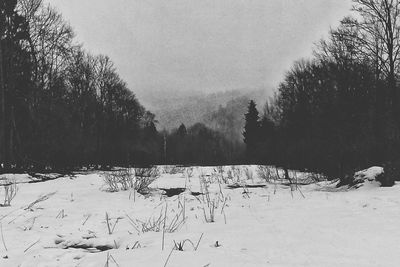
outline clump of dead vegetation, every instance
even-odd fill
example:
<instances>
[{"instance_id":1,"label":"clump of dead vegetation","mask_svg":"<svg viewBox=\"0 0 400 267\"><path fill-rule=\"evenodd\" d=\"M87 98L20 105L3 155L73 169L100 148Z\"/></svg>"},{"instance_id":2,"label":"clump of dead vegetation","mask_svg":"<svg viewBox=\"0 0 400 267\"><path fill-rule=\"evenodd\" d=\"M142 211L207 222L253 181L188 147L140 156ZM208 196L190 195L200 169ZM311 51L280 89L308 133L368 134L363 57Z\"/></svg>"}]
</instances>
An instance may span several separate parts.
<instances>
[{"instance_id":1,"label":"clump of dead vegetation","mask_svg":"<svg viewBox=\"0 0 400 267\"><path fill-rule=\"evenodd\" d=\"M164 206L157 212L151 216L144 220L134 219L127 214L126 215L132 227L136 230L138 234L141 234L149 232L154 232L173 233L179 230L183 226L187 219L186 214L186 202L185 198L178 197L177 208L172 208L168 207L168 202L165 203L165 208Z\"/></svg>"},{"instance_id":2,"label":"clump of dead vegetation","mask_svg":"<svg viewBox=\"0 0 400 267\"><path fill-rule=\"evenodd\" d=\"M160 174L158 168L155 166L143 168L139 167L131 169L125 168L109 172L102 173L103 178L104 182L107 187L107 191L111 192L126 191L132 189L141 194L145 194L148 193L148 186L159 177Z\"/></svg>"},{"instance_id":3,"label":"clump of dead vegetation","mask_svg":"<svg viewBox=\"0 0 400 267\"><path fill-rule=\"evenodd\" d=\"M225 224L226 222L226 216L224 210L226 203L228 199L223 193L220 180L218 180L219 192L210 192L210 188L211 182L205 175L200 175L200 187L201 195L196 199L201 203L205 222L210 223L215 222L216 216L216 210L220 209L220 213L224 216Z\"/></svg>"},{"instance_id":4,"label":"clump of dead vegetation","mask_svg":"<svg viewBox=\"0 0 400 267\"><path fill-rule=\"evenodd\" d=\"M200 237L196 243L196 245L191 239L187 239L180 241L175 241L174 239L174 246L173 248L174 250L183 251L185 250L185 246L186 244L191 245L188 247L191 247L194 251L198 251L197 250L200 244L202 238L204 234L203 232Z\"/></svg>"},{"instance_id":5,"label":"clump of dead vegetation","mask_svg":"<svg viewBox=\"0 0 400 267\"><path fill-rule=\"evenodd\" d=\"M269 183L270 182L275 178L273 174L273 169L272 171L271 167L263 165L258 165L257 168L257 173L258 177L264 181Z\"/></svg>"},{"instance_id":6,"label":"clump of dead vegetation","mask_svg":"<svg viewBox=\"0 0 400 267\"><path fill-rule=\"evenodd\" d=\"M228 184L239 184L242 182L243 172L242 174L242 169L236 166L231 166L231 167L227 172L227 178L225 183Z\"/></svg>"},{"instance_id":7,"label":"clump of dead vegetation","mask_svg":"<svg viewBox=\"0 0 400 267\"><path fill-rule=\"evenodd\" d=\"M163 171L164 173L171 174L182 174L188 169L182 166L178 166L166 165L168 166L164 166Z\"/></svg>"}]
</instances>

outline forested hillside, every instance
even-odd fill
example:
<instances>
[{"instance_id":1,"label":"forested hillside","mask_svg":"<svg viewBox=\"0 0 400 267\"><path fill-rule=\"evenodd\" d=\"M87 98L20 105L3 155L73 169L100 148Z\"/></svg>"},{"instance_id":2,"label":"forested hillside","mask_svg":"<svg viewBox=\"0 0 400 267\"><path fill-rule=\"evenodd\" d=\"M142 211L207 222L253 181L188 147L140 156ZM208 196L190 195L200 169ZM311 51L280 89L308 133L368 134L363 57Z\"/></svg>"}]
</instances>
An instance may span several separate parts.
<instances>
[{"instance_id":1,"label":"forested hillside","mask_svg":"<svg viewBox=\"0 0 400 267\"><path fill-rule=\"evenodd\" d=\"M158 123L157 127L160 131L164 129L169 130L176 128L182 123L188 126L194 125L197 121L215 129L222 127L217 122L215 116L219 117L223 114L217 115L218 112L235 102L240 105L233 111L231 107L229 112L236 118L242 118L245 110L243 103L252 99L257 99L260 104L264 103L267 98L268 90L264 89L254 90L240 89L242 90L232 90L214 93L188 92L172 92L168 95L162 94L151 95L151 97L145 97L146 104L156 116ZM243 128L244 123L240 123L240 127Z\"/></svg>"}]
</instances>

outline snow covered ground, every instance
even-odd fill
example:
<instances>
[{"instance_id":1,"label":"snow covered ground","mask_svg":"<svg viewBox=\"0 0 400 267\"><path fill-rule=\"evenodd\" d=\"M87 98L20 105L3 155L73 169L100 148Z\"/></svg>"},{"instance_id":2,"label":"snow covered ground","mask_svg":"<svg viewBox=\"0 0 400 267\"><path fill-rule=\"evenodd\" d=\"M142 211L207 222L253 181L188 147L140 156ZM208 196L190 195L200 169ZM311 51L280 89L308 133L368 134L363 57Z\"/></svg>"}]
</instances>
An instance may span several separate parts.
<instances>
[{"instance_id":1,"label":"snow covered ground","mask_svg":"<svg viewBox=\"0 0 400 267\"><path fill-rule=\"evenodd\" d=\"M66 177L39 183L20 183L18 194L9 207L0 207L0 219L2 231L0 246L0 266L170 266L231 266L400 266L400 235L398 231L400 224L400 183L389 189L372 186L362 187L356 190L336 189L334 185L327 182L301 186L301 191L292 191L288 185L267 183L265 187L254 187L262 182L258 178L255 166L241 167L239 172L242 182L253 186L229 189L219 178L217 169L203 167L194 169L190 178L187 172L171 174L163 172L150 188L188 188L179 195L168 197L155 190L149 195L143 196L129 191L107 192L100 173L78 175L74 178ZM205 192L200 182L200 175L210 182L208 197L197 193ZM214 222L210 222L210 209L207 203L214 203ZM183 251L173 249L175 242L183 245ZM42 196L47 196L43 201L29 205ZM225 167L225 176L230 167ZM248 177L243 169L248 169Z\"/></svg>"}]
</instances>

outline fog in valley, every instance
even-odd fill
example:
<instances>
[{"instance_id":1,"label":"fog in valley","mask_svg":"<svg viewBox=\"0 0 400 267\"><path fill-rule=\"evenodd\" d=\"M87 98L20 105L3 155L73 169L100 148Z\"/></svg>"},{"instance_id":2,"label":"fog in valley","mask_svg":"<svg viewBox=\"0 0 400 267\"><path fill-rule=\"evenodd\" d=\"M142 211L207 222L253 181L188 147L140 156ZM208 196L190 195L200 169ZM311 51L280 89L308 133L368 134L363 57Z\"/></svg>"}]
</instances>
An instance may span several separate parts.
<instances>
[{"instance_id":1,"label":"fog in valley","mask_svg":"<svg viewBox=\"0 0 400 267\"><path fill-rule=\"evenodd\" d=\"M259 0L245 1L239 0L199 1L195 0L147 1L136 0L132 1L81 0L49 0L74 27L78 40L92 52L106 54L112 58L121 76L146 108L155 113L159 123L158 128L170 128L180 126L175 124L203 121L221 105L225 106L233 98L248 94L248 98L255 96L254 91L258 91L256 99L261 108L282 79L284 74L296 59L311 56L315 41L327 36L330 27L337 26L341 18L348 14L352 2L348 0L286 0L282 1L270 0ZM206 96L213 93L225 94L219 97ZM192 107L194 112L184 112ZM211 101L208 105L202 103Z\"/></svg>"}]
</instances>

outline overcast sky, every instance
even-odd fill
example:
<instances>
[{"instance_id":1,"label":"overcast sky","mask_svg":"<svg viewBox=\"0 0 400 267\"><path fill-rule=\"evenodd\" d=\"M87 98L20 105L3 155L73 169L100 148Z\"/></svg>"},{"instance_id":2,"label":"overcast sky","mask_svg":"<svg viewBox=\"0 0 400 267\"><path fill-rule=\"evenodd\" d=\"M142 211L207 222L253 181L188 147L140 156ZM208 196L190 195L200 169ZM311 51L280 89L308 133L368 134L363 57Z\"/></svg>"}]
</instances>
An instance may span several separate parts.
<instances>
[{"instance_id":1,"label":"overcast sky","mask_svg":"<svg viewBox=\"0 0 400 267\"><path fill-rule=\"evenodd\" d=\"M108 54L115 63L122 78L127 81L129 86L139 97L144 96L146 92L169 92L173 90L197 90L212 91L245 88L268 88L277 84L294 60L311 55L313 44L326 34L331 26L337 25L340 19L348 14L351 5L350 0L48 0L61 12L74 28L79 42L83 43L85 48L95 53Z\"/></svg>"}]
</instances>

